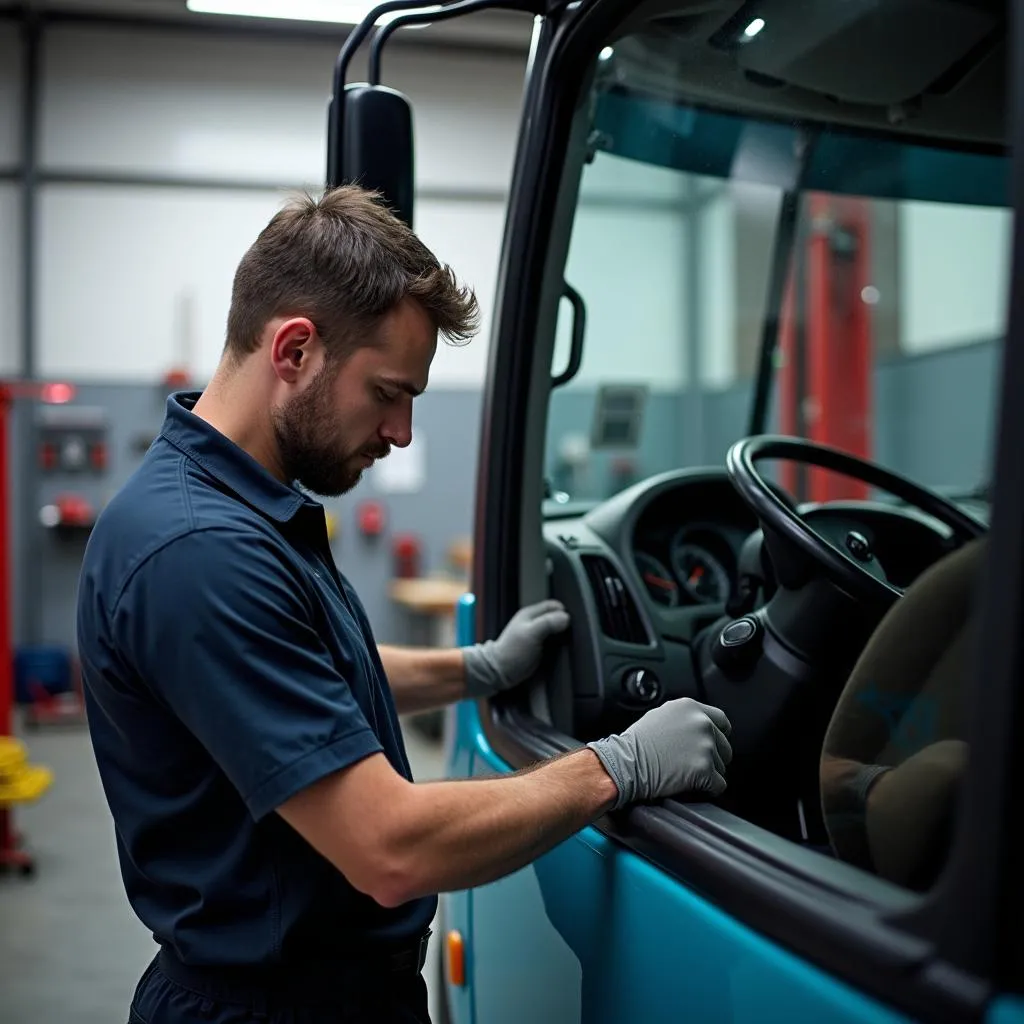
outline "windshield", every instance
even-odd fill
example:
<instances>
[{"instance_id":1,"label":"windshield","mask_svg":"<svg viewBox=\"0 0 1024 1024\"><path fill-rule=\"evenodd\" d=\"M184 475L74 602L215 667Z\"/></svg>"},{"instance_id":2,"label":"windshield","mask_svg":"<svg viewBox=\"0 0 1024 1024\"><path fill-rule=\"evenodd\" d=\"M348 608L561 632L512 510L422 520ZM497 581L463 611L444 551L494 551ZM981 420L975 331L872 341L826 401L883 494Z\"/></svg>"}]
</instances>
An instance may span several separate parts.
<instances>
[{"instance_id":1,"label":"windshield","mask_svg":"<svg viewBox=\"0 0 1024 1024\"><path fill-rule=\"evenodd\" d=\"M602 50L590 99L579 116L589 119L589 150L581 177L564 276L586 309L582 359L574 377L551 392L545 462L549 493L559 500L600 501L639 479L682 466L722 466L729 444L755 430L798 434L870 458L938 490L965 493L987 481L999 348L1004 334L1010 231L1004 159L986 146L962 152L906 142L890 132L823 129L805 120L734 114L687 102L686 53L662 33L655 62L649 37L627 37ZM798 478L791 473L782 480L802 499L859 495L813 476ZM556 376L569 365L573 319L571 302L562 305L552 371ZM767 350L766 399L758 406L758 369Z\"/></svg>"}]
</instances>

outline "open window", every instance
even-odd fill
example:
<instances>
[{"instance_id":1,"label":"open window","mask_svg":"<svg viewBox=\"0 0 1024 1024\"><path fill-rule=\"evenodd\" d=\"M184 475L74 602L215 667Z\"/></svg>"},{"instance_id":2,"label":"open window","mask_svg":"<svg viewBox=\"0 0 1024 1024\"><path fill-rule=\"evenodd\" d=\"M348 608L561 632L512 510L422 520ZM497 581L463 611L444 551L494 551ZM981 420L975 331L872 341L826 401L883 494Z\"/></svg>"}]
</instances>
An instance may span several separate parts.
<instances>
[{"instance_id":1,"label":"open window","mask_svg":"<svg viewBox=\"0 0 1024 1024\"><path fill-rule=\"evenodd\" d=\"M510 270L524 252L508 252L504 343L491 374L501 373L503 410L489 396L492 439L510 465L483 469L485 544L476 586L488 634L516 603L552 594L567 603L572 633L531 690L481 708L488 740L514 767L624 727L657 702L686 695L724 707L733 723L735 756L726 795L714 805L670 801L601 826L666 870L699 885L743 919L841 973L865 970L864 985L909 1007L937 992L905 981L936 952L907 921L921 920L951 861L970 751L968 709L977 680L978 612L987 576L997 400L1007 327L1012 216L1006 122L1006 21L1002 4L932 4L933 32L914 29L913 3L851 6L845 23L831 3L804 4L796 22L780 2L647 9L597 39L565 38L580 54L570 102L549 97L550 134L563 142L535 164L533 208L513 202L514 237L546 254L543 281ZM617 443L596 445L593 424L609 387L644 394L643 411ZM587 308L582 358L572 380L550 387L572 344L572 321L559 298L568 279ZM763 433L803 439L813 446L736 443ZM868 961L849 957L850 943L875 948ZM967 984L953 999L974 1000Z\"/></svg>"}]
</instances>

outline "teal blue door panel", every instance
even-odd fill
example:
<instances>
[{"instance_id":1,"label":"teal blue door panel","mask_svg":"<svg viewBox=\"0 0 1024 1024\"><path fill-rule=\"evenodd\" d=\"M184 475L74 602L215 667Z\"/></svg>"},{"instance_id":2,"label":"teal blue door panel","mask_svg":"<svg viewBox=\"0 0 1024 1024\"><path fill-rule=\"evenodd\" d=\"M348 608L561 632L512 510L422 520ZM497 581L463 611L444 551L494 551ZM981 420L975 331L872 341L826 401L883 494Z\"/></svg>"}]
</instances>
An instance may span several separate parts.
<instances>
[{"instance_id":1,"label":"teal blue door panel","mask_svg":"<svg viewBox=\"0 0 1024 1024\"><path fill-rule=\"evenodd\" d=\"M472 979L473 975L472 912L473 890L441 894L440 899L440 917L444 933L438 936L447 1005L451 1019L456 1024L474 1024ZM472 704L461 703L448 708L443 733L445 740L445 762L448 776L455 778L468 778L472 776L475 746L473 742L462 742L463 738L471 736L480 723ZM457 931L462 937L465 953L465 980L463 985L457 986L450 983L447 967L447 935L448 931ZM474 629L474 597L467 594L457 603L455 618L456 644L464 646L473 643Z\"/></svg>"},{"instance_id":2,"label":"teal blue door panel","mask_svg":"<svg viewBox=\"0 0 1024 1024\"><path fill-rule=\"evenodd\" d=\"M636 993L642 993L643 1019L653 1023L694 1019L711 1024L808 1024L825 1021L837 1024L894 1024L905 1019L759 936L630 852L619 850L614 854L618 870L612 935L617 936L612 948L605 949L595 977L593 1012L584 1019L596 1021L630 1020L637 1004Z\"/></svg>"},{"instance_id":3,"label":"teal blue door panel","mask_svg":"<svg viewBox=\"0 0 1024 1024\"><path fill-rule=\"evenodd\" d=\"M697 1020L704 1024L820 1024L903 1024L904 1018L764 939L595 829L587 828L515 875L475 890L472 911L475 1019L490 1024L569 1024L620 1024L637 1020L652 1024ZM476 710L460 719L463 728L472 728L472 716L477 718L475 774L511 770L494 753L483 736Z\"/></svg>"},{"instance_id":4,"label":"teal blue door panel","mask_svg":"<svg viewBox=\"0 0 1024 1024\"><path fill-rule=\"evenodd\" d=\"M475 890L473 903L474 957L473 997L476 1021L492 1024L516 1024L526 1021L542 1024L547 1021L570 1022L581 1020L582 969L577 955L566 939L557 930L546 913L543 893L536 874L532 869L525 869L500 881Z\"/></svg>"},{"instance_id":5,"label":"teal blue door panel","mask_svg":"<svg viewBox=\"0 0 1024 1024\"><path fill-rule=\"evenodd\" d=\"M608 935L608 915L612 908L614 861L609 842L594 831L560 845L537 862L497 882L475 889L473 900L474 1003L477 1021L492 1024L571 1022L586 1019L583 1012L585 969L584 956L593 953L595 937ZM482 773L492 774L485 764Z\"/></svg>"},{"instance_id":6,"label":"teal blue door panel","mask_svg":"<svg viewBox=\"0 0 1024 1024\"><path fill-rule=\"evenodd\" d=\"M1017 997L1007 997L998 998L992 1005L986 1017L988 1024L1024 1024L1024 999Z\"/></svg>"},{"instance_id":7,"label":"teal blue door panel","mask_svg":"<svg viewBox=\"0 0 1024 1024\"><path fill-rule=\"evenodd\" d=\"M472 905L474 894L472 890L441 894L440 899L439 915L443 930L438 936L447 1003L452 1021L458 1024L474 1024L472 996ZM450 708L444 731L448 747L446 762L448 776L456 778L469 778L473 773L473 747L467 744L458 745L453 741L466 731L460 720L470 709L469 705L461 704ZM448 931L457 931L462 938L465 952L465 982L462 986L451 985L447 969L447 935Z\"/></svg>"}]
</instances>

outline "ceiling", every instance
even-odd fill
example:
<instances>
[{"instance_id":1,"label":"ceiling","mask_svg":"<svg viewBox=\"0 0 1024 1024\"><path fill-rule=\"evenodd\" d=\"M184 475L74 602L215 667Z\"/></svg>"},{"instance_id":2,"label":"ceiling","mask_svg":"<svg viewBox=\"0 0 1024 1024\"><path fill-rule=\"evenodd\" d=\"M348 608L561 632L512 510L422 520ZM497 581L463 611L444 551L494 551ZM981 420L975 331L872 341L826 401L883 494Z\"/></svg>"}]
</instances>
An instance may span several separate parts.
<instances>
[{"instance_id":1,"label":"ceiling","mask_svg":"<svg viewBox=\"0 0 1024 1024\"><path fill-rule=\"evenodd\" d=\"M303 21L284 21L199 14L188 11L185 0L23 0L23 5L38 11L90 17L105 17L143 22L185 22L220 29L230 25L249 31L287 32L295 34L322 35L326 38L342 39L347 31L347 26ZM393 42L448 45L472 48L527 51L533 27L531 15L507 11L486 11L443 22L422 29L398 31L392 38Z\"/></svg>"}]
</instances>

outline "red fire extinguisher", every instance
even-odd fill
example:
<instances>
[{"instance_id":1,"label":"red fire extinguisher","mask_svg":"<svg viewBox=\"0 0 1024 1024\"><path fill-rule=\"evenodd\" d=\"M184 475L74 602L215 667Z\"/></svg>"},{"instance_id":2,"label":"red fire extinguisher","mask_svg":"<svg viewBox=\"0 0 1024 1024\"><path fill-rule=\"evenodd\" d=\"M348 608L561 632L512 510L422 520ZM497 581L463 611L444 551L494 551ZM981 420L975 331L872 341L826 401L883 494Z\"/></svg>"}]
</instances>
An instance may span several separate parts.
<instances>
[{"instance_id":1,"label":"red fire extinguisher","mask_svg":"<svg viewBox=\"0 0 1024 1024\"><path fill-rule=\"evenodd\" d=\"M357 513L360 532L366 537L379 537L385 529L385 518L384 507L378 501L366 501L360 504Z\"/></svg>"},{"instance_id":2,"label":"red fire extinguisher","mask_svg":"<svg viewBox=\"0 0 1024 1024\"><path fill-rule=\"evenodd\" d=\"M421 549L419 538L412 534L397 534L393 542L394 563L394 575L399 578L412 578L420 575Z\"/></svg>"}]
</instances>

